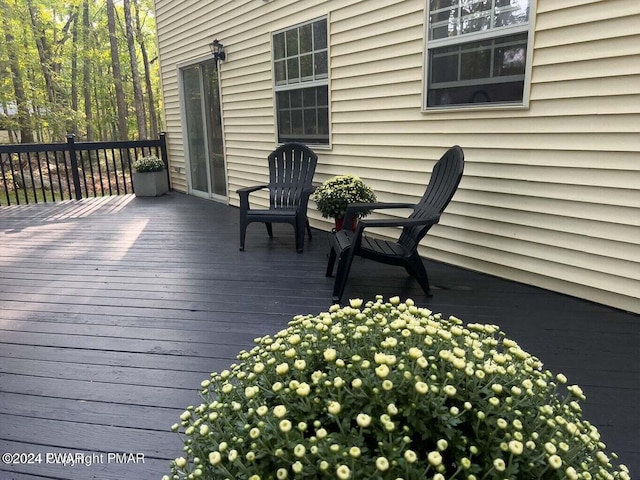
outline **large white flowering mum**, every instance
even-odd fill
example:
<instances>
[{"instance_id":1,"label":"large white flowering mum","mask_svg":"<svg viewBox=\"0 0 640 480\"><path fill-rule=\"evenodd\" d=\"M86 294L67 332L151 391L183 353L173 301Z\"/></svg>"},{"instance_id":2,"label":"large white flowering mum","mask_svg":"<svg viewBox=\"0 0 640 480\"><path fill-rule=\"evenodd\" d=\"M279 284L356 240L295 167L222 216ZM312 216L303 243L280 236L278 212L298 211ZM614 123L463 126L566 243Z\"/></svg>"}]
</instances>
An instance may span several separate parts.
<instances>
[{"instance_id":1,"label":"large white flowering mum","mask_svg":"<svg viewBox=\"0 0 640 480\"><path fill-rule=\"evenodd\" d=\"M579 401L585 398L579 386L564 386L567 377L544 370L541 362L509 339L494 325L465 324L455 317L444 319L397 297L385 302L379 296L375 302L353 301L350 307L335 306L320 315L297 316L285 331L258 339L256 348L239 354L239 364L202 382L203 404L188 408L174 427L184 437L185 454L172 462L172 475L164 478L249 479L406 479L526 479L631 478L625 466L614 467L596 428L582 418Z\"/></svg>"}]
</instances>

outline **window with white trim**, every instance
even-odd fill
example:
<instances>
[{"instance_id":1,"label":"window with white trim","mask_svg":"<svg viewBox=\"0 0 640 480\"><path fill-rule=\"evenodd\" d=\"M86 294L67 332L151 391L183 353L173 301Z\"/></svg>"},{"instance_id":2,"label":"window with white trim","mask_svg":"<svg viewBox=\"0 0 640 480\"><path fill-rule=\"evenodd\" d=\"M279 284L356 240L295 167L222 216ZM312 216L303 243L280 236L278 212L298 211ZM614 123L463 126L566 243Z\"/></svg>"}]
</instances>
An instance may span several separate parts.
<instances>
[{"instance_id":1,"label":"window with white trim","mask_svg":"<svg viewBox=\"0 0 640 480\"><path fill-rule=\"evenodd\" d=\"M273 65L278 139L279 143L296 141L308 144L329 144L329 103L328 80L328 43L327 18L322 18L273 33Z\"/></svg>"},{"instance_id":2,"label":"window with white trim","mask_svg":"<svg viewBox=\"0 0 640 480\"><path fill-rule=\"evenodd\" d=\"M522 105L524 100L525 76L531 65L527 65L532 0L428 0L428 18L426 60L426 108L473 105L480 103Z\"/></svg>"}]
</instances>

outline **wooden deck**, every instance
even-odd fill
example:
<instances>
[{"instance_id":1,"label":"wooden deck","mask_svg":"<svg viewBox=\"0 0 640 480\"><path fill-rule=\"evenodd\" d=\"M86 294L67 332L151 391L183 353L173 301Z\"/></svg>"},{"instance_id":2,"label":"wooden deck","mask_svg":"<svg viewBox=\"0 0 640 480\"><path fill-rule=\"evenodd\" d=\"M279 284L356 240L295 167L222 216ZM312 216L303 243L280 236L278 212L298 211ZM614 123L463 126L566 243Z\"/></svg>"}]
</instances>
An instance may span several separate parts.
<instances>
[{"instance_id":1,"label":"wooden deck","mask_svg":"<svg viewBox=\"0 0 640 480\"><path fill-rule=\"evenodd\" d=\"M186 406L200 401L197 393L201 379L232 364L238 351L251 345L253 338L282 329L294 314L322 312L330 306L332 280L323 277L328 246L326 233L317 231L303 254L296 254L291 226L274 224L275 239L269 240L262 225L249 226L246 252L238 252L238 209L174 193L160 198L111 197L70 202L0 208L0 452L42 453L41 463L11 466L0 463L0 479L157 479L168 472L168 462L182 451L179 437L168 430ZM585 417L597 425L610 448L638 475L640 467L640 316L431 261L426 261L435 296L428 300L403 270L356 259L344 296L370 298L376 294L408 296L436 311L456 315L468 322L495 322L527 350L540 357L553 372L563 372L586 392ZM125 463L113 453L144 454L144 461ZM75 454L76 465L62 465L56 454Z\"/></svg>"}]
</instances>

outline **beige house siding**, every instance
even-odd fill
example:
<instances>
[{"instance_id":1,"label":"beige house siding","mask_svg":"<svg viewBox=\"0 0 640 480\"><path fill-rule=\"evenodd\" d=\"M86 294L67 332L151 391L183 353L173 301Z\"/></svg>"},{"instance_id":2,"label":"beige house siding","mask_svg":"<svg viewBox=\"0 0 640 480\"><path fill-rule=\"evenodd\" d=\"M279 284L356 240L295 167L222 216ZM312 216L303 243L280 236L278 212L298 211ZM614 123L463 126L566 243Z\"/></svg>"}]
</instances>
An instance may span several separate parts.
<instances>
[{"instance_id":1,"label":"beige house siding","mask_svg":"<svg viewBox=\"0 0 640 480\"><path fill-rule=\"evenodd\" d=\"M377 191L380 200L414 200L421 195L434 163L447 147L457 143L464 148L467 162L461 186L442 219L424 242L423 253L427 257L544 287L640 313L640 2L633 0L541 0L537 2L529 108L493 109L423 112L425 0L407 0L391 2L334 0L328 1L260 0L195 1L155 0L169 150L174 188L187 189L178 84L178 65L210 57L207 44L216 37L226 45L227 59L220 67L227 168L230 203L237 206L236 188L264 182L267 174L264 157L275 147L276 136L271 67L271 32L328 14L330 56L331 146L315 149L319 156L316 181L347 172L361 176ZM311 206L311 224L326 229L331 227Z\"/></svg>"}]
</instances>

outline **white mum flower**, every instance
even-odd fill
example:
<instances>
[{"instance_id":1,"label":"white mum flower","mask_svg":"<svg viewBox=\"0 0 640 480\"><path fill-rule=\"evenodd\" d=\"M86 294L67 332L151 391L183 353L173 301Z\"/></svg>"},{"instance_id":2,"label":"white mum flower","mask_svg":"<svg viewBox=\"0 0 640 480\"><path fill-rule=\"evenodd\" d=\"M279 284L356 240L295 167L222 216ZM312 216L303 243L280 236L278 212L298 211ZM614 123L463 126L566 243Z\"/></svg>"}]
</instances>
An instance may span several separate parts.
<instances>
[{"instance_id":1,"label":"white mum flower","mask_svg":"<svg viewBox=\"0 0 640 480\"><path fill-rule=\"evenodd\" d=\"M376 468L381 472L385 471L389 469L389 461L384 457L378 457L376 460Z\"/></svg>"}]
</instances>

